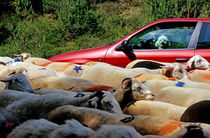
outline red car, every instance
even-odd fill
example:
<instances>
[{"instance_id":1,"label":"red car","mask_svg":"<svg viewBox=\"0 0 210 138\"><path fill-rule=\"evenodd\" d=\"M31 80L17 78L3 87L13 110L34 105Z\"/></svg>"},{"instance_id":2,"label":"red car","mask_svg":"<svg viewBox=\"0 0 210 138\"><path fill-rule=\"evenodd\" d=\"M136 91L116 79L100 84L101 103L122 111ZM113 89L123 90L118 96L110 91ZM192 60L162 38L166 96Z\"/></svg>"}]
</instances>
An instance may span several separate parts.
<instances>
[{"instance_id":1,"label":"red car","mask_svg":"<svg viewBox=\"0 0 210 138\"><path fill-rule=\"evenodd\" d=\"M96 61L105 62L117 66L124 67L130 62L136 59L142 59L153 60L163 62L185 62L195 55L200 55L206 59L210 62L210 19L188 18L176 18L170 19L159 20L151 23L139 29L132 33L115 43L110 45L97 48L86 49L62 54L49 58L49 60L59 62L69 62L79 64L83 64L89 61Z\"/></svg>"}]
</instances>

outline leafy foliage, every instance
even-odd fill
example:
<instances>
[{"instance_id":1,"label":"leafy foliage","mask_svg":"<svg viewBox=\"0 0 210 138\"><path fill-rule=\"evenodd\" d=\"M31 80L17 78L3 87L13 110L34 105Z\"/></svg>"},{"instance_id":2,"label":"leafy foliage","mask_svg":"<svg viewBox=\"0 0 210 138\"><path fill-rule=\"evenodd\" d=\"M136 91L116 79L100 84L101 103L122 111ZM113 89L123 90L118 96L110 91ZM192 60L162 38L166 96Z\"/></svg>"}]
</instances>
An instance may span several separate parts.
<instances>
[{"instance_id":1,"label":"leafy foliage","mask_svg":"<svg viewBox=\"0 0 210 138\"><path fill-rule=\"evenodd\" d=\"M122 0L0 0L0 46L1 56L11 56L16 53L28 52L35 56L47 58L57 54L82 49L103 46L114 42L135 30L149 23L158 19L168 18L191 17L209 18L210 16L208 0L169 0L165 1L161 0L146 0L142 1L138 0L128 0L130 1Z\"/></svg>"}]
</instances>

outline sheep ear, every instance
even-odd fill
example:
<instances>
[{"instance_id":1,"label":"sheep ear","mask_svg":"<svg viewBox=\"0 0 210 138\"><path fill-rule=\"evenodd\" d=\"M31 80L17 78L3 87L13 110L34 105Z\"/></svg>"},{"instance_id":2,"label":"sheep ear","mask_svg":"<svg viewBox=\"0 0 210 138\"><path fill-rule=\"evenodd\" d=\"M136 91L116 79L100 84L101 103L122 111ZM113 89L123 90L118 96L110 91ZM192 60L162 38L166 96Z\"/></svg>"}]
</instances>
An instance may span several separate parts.
<instances>
[{"instance_id":1,"label":"sheep ear","mask_svg":"<svg viewBox=\"0 0 210 138\"><path fill-rule=\"evenodd\" d=\"M20 54L14 54L15 57L24 57Z\"/></svg>"},{"instance_id":2,"label":"sheep ear","mask_svg":"<svg viewBox=\"0 0 210 138\"><path fill-rule=\"evenodd\" d=\"M4 82L8 82L12 81L12 78L14 77L8 77L10 78L1 79L0 81Z\"/></svg>"},{"instance_id":3,"label":"sheep ear","mask_svg":"<svg viewBox=\"0 0 210 138\"><path fill-rule=\"evenodd\" d=\"M131 90L132 80L131 78L125 78L122 82L122 87L123 91L125 91L126 92Z\"/></svg>"}]
</instances>

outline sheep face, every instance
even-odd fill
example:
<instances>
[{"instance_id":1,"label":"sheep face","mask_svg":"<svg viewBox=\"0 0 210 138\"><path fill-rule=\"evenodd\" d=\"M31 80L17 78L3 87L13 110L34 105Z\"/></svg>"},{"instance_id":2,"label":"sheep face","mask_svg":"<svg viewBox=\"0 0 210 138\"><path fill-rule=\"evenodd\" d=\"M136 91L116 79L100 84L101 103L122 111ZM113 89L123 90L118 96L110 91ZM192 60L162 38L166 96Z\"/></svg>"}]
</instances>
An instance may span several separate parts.
<instances>
[{"instance_id":1,"label":"sheep face","mask_svg":"<svg viewBox=\"0 0 210 138\"><path fill-rule=\"evenodd\" d=\"M122 111L119 104L113 96L109 91L99 91L95 92L91 95L89 100L88 101L89 107L95 108L108 111L112 113L117 113L121 114L122 112Z\"/></svg>"},{"instance_id":2,"label":"sheep face","mask_svg":"<svg viewBox=\"0 0 210 138\"><path fill-rule=\"evenodd\" d=\"M31 92L33 91L32 87L27 78L24 74L20 73L17 73L8 78L0 80L0 81L5 82L9 83L8 84L8 89L16 90L21 91L27 92Z\"/></svg>"},{"instance_id":3,"label":"sheep face","mask_svg":"<svg viewBox=\"0 0 210 138\"><path fill-rule=\"evenodd\" d=\"M172 63L174 64L170 64L163 66L163 69L166 69L165 76L170 77L172 77L180 79L190 79L189 75L184 65L177 63Z\"/></svg>"},{"instance_id":4,"label":"sheep face","mask_svg":"<svg viewBox=\"0 0 210 138\"><path fill-rule=\"evenodd\" d=\"M134 79L127 78L123 80L123 82L122 89L123 89L125 93L131 93L131 98L134 100L143 100L141 99L150 100L154 100L154 95L148 87L144 84Z\"/></svg>"},{"instance_id":5,"label":"sheep face","mask_svg":"<svg viewBox=\"0 0 210 138\"><path fill-rule=\"evenodd\" d=\"M32 56L31 55L30 53L23 53L19 54L14 54L14 56L15 56L21 59L20 60L20 61L24 61L28 58Z\"/></svg>"},{"instance_id":6,"label":"sheep face","mask_svg":"<svg viewBox=\"0 0 210 138\"><path fill-rule=\"evenodd\" d=\"M190 66L191 69L206 68L210 67L209 66L209 62L205 59L199 55L196 55L193 57L187 62L188 66Z\"/></svg>"}]
</instances>

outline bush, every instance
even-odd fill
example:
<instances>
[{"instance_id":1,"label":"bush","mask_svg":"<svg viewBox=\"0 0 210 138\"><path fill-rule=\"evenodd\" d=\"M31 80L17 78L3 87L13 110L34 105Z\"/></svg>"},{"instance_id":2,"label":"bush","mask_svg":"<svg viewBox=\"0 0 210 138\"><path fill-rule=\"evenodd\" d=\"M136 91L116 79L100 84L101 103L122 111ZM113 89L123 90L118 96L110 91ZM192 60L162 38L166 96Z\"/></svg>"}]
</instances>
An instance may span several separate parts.
<instances>
[{"instance_id":1,"label":"bush","mask_svg":"<svg viewBox=\"0 0 210 138\"><path fill-rule=\"evenodd\" d=\"M18 23L11 37L12 38L7 39L7 45L6 45L8 48L11 47L12 51L10 50L7 51L7 55L12 55L15 53L29 52L30 53L34 56L43 57L47 58L54 55L58 54L62 51L57 50L59 46L60 47L64 47L65 45L64 41L62 37L62 30L61 26L58 25L60 24L53 24L41 19L33 19L35 20L25 21ZM0 51L5 50L5 46L4 45L0 47Z\"/></svg>"},{"instance_id":2,"label":"bush","mask_svg":"<svg viewBox=\"0 0 210 138\"><path fill-rule=\"evenodd\" d=\"M207 7L206 6L208 5L208 1L206 0L169 0L165 1L159 0L147 0L143 1L146 6L148 6L148 10L150 11L151 18L152 16L155 20L167 18L195 18L199 17L202 13L202 9Z\"/></svg>"},{"instance_id":3,"label":"bush","mask_svg":"<svg viewBox=\"0 0 210 138\"><path fill-rule=\"evenodd\" d=\"M58 15L59 19L63 24L64 25L67 32L65 38L66 40L70 40L75 39L87 33L94 33L98 31L100 27L99 28L99 24L100 16L97 14L92 10L91 11L91 6L89 2L85 0L82 0L78 1L73 1L68 4L64 5L60 11L58 11Z\"/></svg>"}]
</instances>

